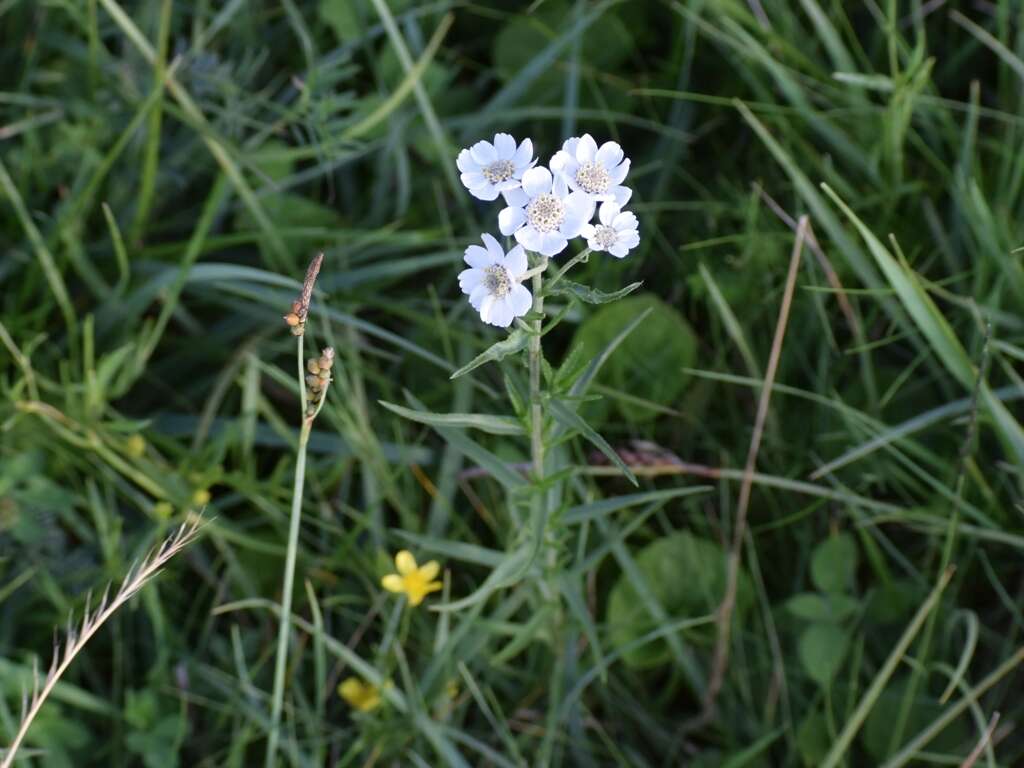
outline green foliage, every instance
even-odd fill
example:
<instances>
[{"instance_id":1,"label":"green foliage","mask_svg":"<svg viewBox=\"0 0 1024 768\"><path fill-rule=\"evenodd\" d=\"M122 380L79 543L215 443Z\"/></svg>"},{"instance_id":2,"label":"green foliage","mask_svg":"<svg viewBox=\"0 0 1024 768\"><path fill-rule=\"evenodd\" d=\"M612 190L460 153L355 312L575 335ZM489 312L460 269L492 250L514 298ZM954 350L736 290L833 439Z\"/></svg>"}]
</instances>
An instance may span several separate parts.
<instances>
[{"instance_id":1,"label":"green foliage","mask_svg":"<svg viewBox=\"0 0 1024 768\"><path fill-rule=\"evenodd\" d=\"M683 617L693 617L712 612L723 597L725 582L725 555L721 548L712 542L681 531L661 538L647 545L635 555L636 574L621 574L609 594L607 617L612 647L622 651L624 663L635 668L650 668L664 663L669 658L668 647L664 641L658 641L635 648L629 646L663 621ZM752 588L748 575L741 572L737 594L736 621L740 621L753 602ZM705 648L710 640L710 634L694 634L689 640ZM664 615L664 619L652 614L652 608Z\"/></svg>"},{"instance_id":2,"label":"green foliage","mask_svg":"<svg viewBox=\"0 0 1024 768\"><path fill-rule=\"evenodd\" d=\"M23 765L240 767L263 764L298 421L295 347L282 322L312 252L325 251L307 343L338 350L330 396L310 435L280 765L773 766L964 764L996 711L1001 721L976 766L1024 765L1020 660L1024 361L1024 153L1020 153L1021 16L1015 3L667 2L414 3L409 0L286 0L280 3L0 0L0 170L0 750L10 741L35 660L45 669L55 633L209 496L207 535L93 637L40 711L23 749ZM482 326L456 285L464 250L501 210L464 195L453 160L459 149L500 131L532 138L541 165L572 134L618 141L626 152L642 243L622 261L596 252L545 294L541 388L544 479L533 477L527 330ZM727 664L712 718L690 732L709 680L738 493L772 345L796 219L811 217L755 469ZM441 563L444 589L413 610L380 585L399 548ZM381 690L380 707L356 712L336 692L349 675ZM942 595L931 592L948 562L957 570ZM579 241L551 264L545 281L576 252Z\"/></svg>"},{"instance_id":3,"label":"green foliage","mask_svg":"<svg viewBox=\"0 0 1024 768\"><path fill-rule=\"evenodd\" d=\"M687 383L687 378L681 371L696 362L697 340L689 325L677 311L652 294L627 297L601 308L580 325L573 343L582 347L586 355L593 356L625 327L629 321L646 311L650 311L642 326L618 352L609 359L596 381L614 390L658 405L675 406ZM656 410L638 408L617 400L616 412L630 421L648 421L656 417ZM606 418L606 407L594 406L584 409L596 423Z\"/></svg>"}]
</instances>

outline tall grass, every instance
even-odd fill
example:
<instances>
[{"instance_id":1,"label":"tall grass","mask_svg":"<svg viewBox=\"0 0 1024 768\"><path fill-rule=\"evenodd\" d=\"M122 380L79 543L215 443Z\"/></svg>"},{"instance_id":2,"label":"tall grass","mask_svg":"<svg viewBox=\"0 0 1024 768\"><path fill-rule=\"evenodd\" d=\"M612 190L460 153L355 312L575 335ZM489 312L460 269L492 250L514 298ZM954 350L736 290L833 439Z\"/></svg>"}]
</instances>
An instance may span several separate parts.
<instances>
[{"instance_id":1,"label":"tall grass","mask_svg":"<svg viewBox=\"0 0 1024 768\"><path fill-rule=\"evenodd\" d=\"M24 765L446 765L549 766L1019 764L1024 528L1021 517L1024 188L1021 10L1013 3L953 4L800 0L481 4L314 0L267 3L4 2L1 10L0 86L0 746L21 738ZM623 302L594 307L548 292L542 308L558 325L544 336L540 365L484 365L451 379L502 337L468 312L455 280L463 251L494 213L462 194L453 162L459 148L500 131L532 136L540 147L585 131L627 146L643 245L620 263L592 258L542 282L575 281L607 293L642 282ZM209 497L212 519L189 557L91 636L22 735L18 699L53 631ZM294 495L303 391L294 342L280 324L311 253L326 254L307 345L336 349L338 373L305 442L304 489ZM639 481L634 489L605 453L561 430L539 474L530 440L534 394L578 375L589 384L562 394ZM442 562L443 589L414 609L379 585L399 549ZM542 477L558 527L538 560L531 482ZM801 218L808 220L781 348L775 332ZM355 710L335 691L350 676L380 693L377 708Z\"/></svg>"}]
</instances>

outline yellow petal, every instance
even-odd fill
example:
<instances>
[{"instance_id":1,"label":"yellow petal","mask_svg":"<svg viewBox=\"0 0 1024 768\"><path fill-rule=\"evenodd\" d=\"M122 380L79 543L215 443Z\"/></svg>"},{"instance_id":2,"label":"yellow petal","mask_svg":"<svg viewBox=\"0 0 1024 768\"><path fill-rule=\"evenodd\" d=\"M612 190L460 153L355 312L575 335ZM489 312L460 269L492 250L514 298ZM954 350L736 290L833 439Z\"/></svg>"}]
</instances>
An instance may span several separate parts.
<instances>
[{"instance_id":1,"label":"yellow petal","mask_svg":"<svg viewBox=\"0 0 1024 768\"><path fill-rule=\"evenodd\" d=\"M338 687L338 693L344 700L352 706L356 706L356 704L362 697L364 687L362 681L355 677L348 677Z\"/></svg>"},{"instance_id":2,"label":"yellow petal","mask_svg":"<svg viewBox=\"0 0 1024 768\"><path fill-rule=\"evenodd\" d=\"M397 553L395 557L395 562L398 573L404 577L416 571L417 565L414 556L407 550L402 550Z\"/></svg>"},{"instance_id":3,"label":"yellow petal","mask_svg":"<svg viewBox=\"0 0 1024 768\"><path fill-rule=\"evenodd\" d=\"M437 576L440 570L440 566L438 562L433 560L428 562L419 568L419 574L424 581L431 581Z\"/></svg>"},{"instance_id":4,"label":"yellow petal","mask_svg":"<svg viewBox=\"0 0 1024 768\"><path fill-rule=\"evenodd\" d=\"M427 593L420 589L414 589L407 592L409 605L413 607L417 606L422 603Z\"/></svg>"},{"instance_id":5,"label":"yellow petal","mask_svg":"<svg viewBox=\"0 0 1024 768\"><path fill-rule=\"evenodd\" d=\"M405 591L405 586L403 578L397 574L388 574L381 579L382 586L387 590L391 592L400 593Z\"/></svg>"}]
</instances>

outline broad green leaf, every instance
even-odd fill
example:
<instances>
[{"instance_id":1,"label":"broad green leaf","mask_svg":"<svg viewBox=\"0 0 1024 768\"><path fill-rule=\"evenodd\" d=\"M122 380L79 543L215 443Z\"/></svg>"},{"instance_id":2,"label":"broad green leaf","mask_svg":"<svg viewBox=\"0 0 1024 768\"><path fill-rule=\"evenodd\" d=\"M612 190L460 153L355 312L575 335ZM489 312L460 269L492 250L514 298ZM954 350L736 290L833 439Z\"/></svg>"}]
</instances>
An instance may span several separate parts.
<instances>
[{"instance_id":1,"label":"broad green leaf","mask_svg":"<svg viewBox=\"0 0 1024 768\"><path fill-rule=\"evenodd\" d=\"M842 532L829 538L817 545L812 556L811 567L812 580L818 589L827 593L846 592L852 588L858 562L858 553L855 539L848 533Z\"/></svg>"},{"instance_id":2,"label":"broad green leaf","mask_svg":"<svg viewBox=\"0 0 1024 768\"><path fill-rule=\"evenodd\" d=\"M567 296L589 304L603 304L612 302L623 298L642 286L643 282L634 282L617 291L607 293L588 286L562 279L549 294Z\"/></svg>"},{"instance_id":3,"label":"broad green leaf","mask_svg":"<svg viewBox=\"0 0 1024 768\"><path fill-rule=\"evenodd\" d=\"M815 593L802 593L795 595L785 602L785 609L795 617L816 622L838 622L852 615L859 607L859 602L847 596L837 592L823 594Z\"/></svg>"},{"instance_id":4,"label":"broad green leaf","mask_svg":"<svg viewBox=\"0 0 1024 768\"><path fill-rule=\"evenodd\" d=\"M826 717L820 712L814 711L805 717L797 732L797 746L806 768L815 768L820 765L828 751L830 739Z\"/></svg>"},{"instance_id":5,"label":"broad green leaf","mask_svg":"<svg viewBox=\"0 0 1024 768\"><path fill-rule=\"evenodd\" d=\"M455 379L488 362L497 362L510 355L520 352L526 348L529 340L529 335L518 329L511 332L508 337L494 344L466 365L454 372L450 378Z\"/></svg>"},{"instance_id":6,"label":"broad green leaf","mask_svg":"<svg viewBox=\"0 0 1024 768\"><path fill-rule=\"evenodd\" d=\"M646 584L670 619L701 615L717 609L724 594L726 573L726 554L718 544L681 531L654 541L635 555L636 564ZM611 649L621 650L654 628L655 623L630 580L623 575L611 589L606 618ZM623 660L629 667L644 668L658 666L668 658L668 646L661 641L623 653ZM734 619L740 621L753 602L753 590L749 576L741 570L739 578ZM710 646L713 636L710 632L687 638Z\"/></svg>"},{"instance_id":7,"label":"broad green leaf","mask_svg":"<svg viewBox=\"0 0 1024 768\"><path fill-rule=\"evenodd\" d=\"M389 410L412 421L433 426L440 426L469 429L476 429L490 434L501 435L521 435L525 433L523 426L514 418L491 415L464 413L452 413L442 414L417 411L379 399L380 404Z\"/></svg>"},{"instance_id":8,"label":"broad green leaf","mask_svg":"<svg viewBox=\"0 0 1024 768\"><path fill-rule=\"evenodd\" d=\"M849 644L849 638L845 630L831 623L815 623L805 629L798 642L798 655L803 666L808 675L823 688L827 688L836 674L842 667Z\"/></svg>"},{"instance_id":9,"label":"broad green leaf","mask_svg":"<svg viewBox=\"0 0 1024 768\"><path fill-rule=\"evenodd\" d=\"M689 325L679 312L651 293L633 296L602 307L581 325L576 334L575 343L581 344L589 356L596 356L639 316L648 311L642 332L631 336L628 344L621 345L615 355L611 356L596 378L597 382L614 390L664 406L675 405L690 379L680 371L693 366L696 360L697 340ZM635 422L656 418L656 411L631 407L626 403L615 402L616 409L627 419ZM607 400L585 406L582 410L595 423L603 419L608 409Z\"/></svg>"},{"instance_id":10,"label":"broad green leaf","mask_svg":"<svg viewBox=\"0 0 1024 768\"><path fill-rule=\"evenodd\" d=\"M564 426L578 432L587 440L599 449L615 466L619 468L635 487L639 485L636 476L600 434L595 431L581 416L562 402L555 400L550 400L549 405L551 415Z\"/></svg>"},{"instance_id":11,"label":"broad green leaf","mask_svg":"<svg viewBox=\"0 0 1024 768\"><path fill-rule=\"evenodd\" d=\"M892 756L890 752L893 723L899 718L908 682L907 676L894 680L879 697L865 723L861 741L868 754L873 758L875 763L881 765L884 759ZM912 700L905 730L907 734L918 734L942 713L944 707L924 690ZM968 731L965 718L961 717L955 720L928 744L928 749L936 754L958 754L959 749L968 739Z\"/></svg>"}]
</instances>

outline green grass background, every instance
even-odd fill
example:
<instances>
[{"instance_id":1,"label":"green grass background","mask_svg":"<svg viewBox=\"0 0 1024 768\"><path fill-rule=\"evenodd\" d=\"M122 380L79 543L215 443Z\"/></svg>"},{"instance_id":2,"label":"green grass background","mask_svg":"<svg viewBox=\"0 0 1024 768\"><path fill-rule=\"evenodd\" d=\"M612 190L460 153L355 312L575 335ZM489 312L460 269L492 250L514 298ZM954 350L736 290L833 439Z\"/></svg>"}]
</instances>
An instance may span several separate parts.
<instances>
[{"instance_id":1,"label":"green grass background","mask_svg":"<svg viewBox=\"0 0 1024 768\"><path fill-rule=\"evenodd\" d=\"M842 765L961 765L998 712L992 742L976 765L1020 766L1024 760L1020 659L1024 590L1022 310L1024 10L1018 2L938 3L913 0L713 0L501 3L307 0L0 0L0 745L13 734L34 658L45 668L55 630L172 529L209 492L206 535L100 632L74 664L31 730L25 766L246 766L262 762L297 418L293 341L280 320L314 251L326 252L309 334L338 348L338 373L311 443L295 609L305 623L293 640L283 763L341 766L816 766L848 734ZM449 600L472 594L520 539L499 485L430 428L404 420L377 403L421 401L430 411L511 414L501 369L490 365L452 383L448 375L499 338L460 298L456 280L465 246L496 226L497 205L478 204L458 184L456 151L499 130L532 138L544 163L565 138L585 131L626 148L643 243L623 261L593 257L573 278L607 291L641 279L643 291L608 307L574 307L544 343L549 363L590 355L647 307L655 308L610 360L584 413L635 464L675 464L673 472L640 478L644 497L628 506L596 503L635 491L580 445L567 506L558 575L568 629L555 650L544 603L526 580L456 612L405 609L378 585L399 547L444 561ZM680 727L700 710L739 486L798 216L809 215L816 248L805 248L753 491L730 663L715 718L697 731ZM388 680L406 704L354 715L334 690L351 673ZM957 571L890 675L884 663L949 562ZM466 431L510 464L529 460L522 440ZM952 707L927 745L904 747Z\"/></svg>"}]
</instances>

